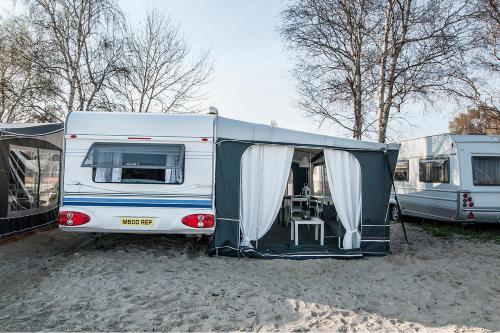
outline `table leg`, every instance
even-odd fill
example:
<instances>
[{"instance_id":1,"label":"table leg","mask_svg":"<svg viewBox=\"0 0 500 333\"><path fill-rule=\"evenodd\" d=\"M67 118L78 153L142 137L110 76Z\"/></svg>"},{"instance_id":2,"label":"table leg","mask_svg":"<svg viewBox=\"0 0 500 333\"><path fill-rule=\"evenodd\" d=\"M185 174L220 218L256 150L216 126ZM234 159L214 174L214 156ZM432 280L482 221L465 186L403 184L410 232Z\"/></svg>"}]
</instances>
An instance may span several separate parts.
<instances>
[{"instance_id":1,"label":"table leg","mask_svg":"<svg viewBox=\"0 0 500 333\"><path fill-rule=\"evenodd\" d=\"M294 229L295 233L295 246L298 246L298 226L300 225L296 224L295 225Z\"/></svg>"},{"instance_id":2,"label":"table leg","mask_svg":"<svg viewBox=\"0 0 500 333\"><path fill-rule=\"evenodd\" d=\"M320 245L323 246L324 244L324 223L322 223L321 226L321 232Z\"/></svg>"}]
</instances>

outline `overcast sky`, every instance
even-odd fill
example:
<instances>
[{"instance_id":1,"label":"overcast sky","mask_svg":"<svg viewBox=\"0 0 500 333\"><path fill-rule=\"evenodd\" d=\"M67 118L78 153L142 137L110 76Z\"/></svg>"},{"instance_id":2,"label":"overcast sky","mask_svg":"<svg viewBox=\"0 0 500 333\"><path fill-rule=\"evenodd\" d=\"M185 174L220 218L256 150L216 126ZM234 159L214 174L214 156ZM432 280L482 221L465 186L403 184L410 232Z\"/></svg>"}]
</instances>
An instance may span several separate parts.
<instances>
[{"instance_id":1,"label":"overcast sky","mask_svg":"<svg viewBox=\"0 0 500 333\"><path fill-rule=\"evenodd\" d=\"M120 5L130 20L136 22L143 20L147 9L154 8L165 13L181 25L181 30L191 44L195 53L210 47L215 61L215 69L212 80L206 88L208 93L204 107L213 106L217 107L220 115L250 121L269 124L271 119L275 119L280 127L343 136L348 135L326 124L321 128L302 115L293 103L297 93L290 72L294 61L284 49L277 29L280 21L279 14L287 1L281 0L156 0L119 0ZM447 132L448 122L452 116L452 110L436 112L424 112L422 106L412 109L409 125L404 127L400 133L389 133L395 139L404 139ZM4 9L12 6L12 0L0 0L0 10Z\"/></svg>"}]
</instances>

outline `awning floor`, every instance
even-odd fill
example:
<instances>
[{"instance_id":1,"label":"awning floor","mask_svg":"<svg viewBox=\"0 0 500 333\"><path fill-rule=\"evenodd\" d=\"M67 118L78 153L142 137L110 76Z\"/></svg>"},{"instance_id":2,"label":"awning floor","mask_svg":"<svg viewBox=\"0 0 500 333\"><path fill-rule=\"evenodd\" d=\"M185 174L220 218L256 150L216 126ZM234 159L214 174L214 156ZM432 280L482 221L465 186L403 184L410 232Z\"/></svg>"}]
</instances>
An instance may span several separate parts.
<instances>
[{"instance_id":1,"label":"awning floor","mask_svg":"<svg viewBox=\"0 0 500 333\"><path fill-rule=\"evenodd\" d=\"M278 217L270 229L257 243L252 241L253 249L250 248L242 250L242 254L254 257L269 258L303 259L324 258L358 258L363 256L360 249L345 250L339 248L338 229L338 221L325 221L325 233L324 246L319 245L319 240L314 240L314 226L301 226L299 230L299 246L295 245L291 238L290 224L284 223Z\"/></svg>"}]
</instances>

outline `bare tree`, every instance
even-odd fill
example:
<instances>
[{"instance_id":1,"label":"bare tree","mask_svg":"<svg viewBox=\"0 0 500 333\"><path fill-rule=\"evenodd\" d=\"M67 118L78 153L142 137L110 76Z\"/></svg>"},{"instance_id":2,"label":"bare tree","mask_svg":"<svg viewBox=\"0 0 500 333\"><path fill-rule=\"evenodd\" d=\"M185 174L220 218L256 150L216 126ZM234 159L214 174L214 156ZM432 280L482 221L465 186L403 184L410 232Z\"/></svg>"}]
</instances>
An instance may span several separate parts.
<instances>
[{"instance_id":1,"label":"bare tree","mask_svg":"<svg viewBox=\"0 0 500 333\"><path fill-rule=\"evenodd\" d=\"M117 72L116 62L120 59L123 44L117 37L123 23L123 17L114 0L28 0L29 18L33 29L45 32L45 38L37 45L40 53L45 49L50 56L35 59L40 67L57 80L59 88L55 95L59 105L60 117L69 111L76 110L87 111L111 106L105 94L105 81Z\"/></svg>"},{"instance_id":2,"label":"bare tree","mask_svg":"<svg viewBox=\"0 0 500 333\"><path fill-rule=\"evenodd\" d=\"M380 23L376 1L368 0L305 0L294 2L283 11L281 33L287 47L298 52L297 65L294 71L300 96L298 104L307 114L317 118L321 121L330 120L351 133L354 138L360 139L367 127L369 105L373 97L373 85L371 81L371 72L374 66L373 51L374 46L369 37Z\"/></svg>"},{"instance_id":3,"label":"bare tree","mask_svg":"<svg viewBox=\"0 0 500 333\"><path fill-rule=\"evenodd\" d=\"M48 122L60 120L51 112L55 106L52 102L52 96L57 88L51 76L39 68L34 60L43 55L33 52L33 45L37 44L40 35L32 35L27 28L27 24L23 19L16 18L4 21L0 27L0 122L16 122L23 121Z\"/></svg>"},{"instance_id":4,"label":"bare tree","mask_svg":"<svg viewBox=\"0 0 500 333\"><path fill-rule=\"evenodd\" d=\"M209 51L205 52L191 62L189 61L190 49L187 43L181 35L178 26L173 24L171 20L155 10L148 12L145 22L136 29L130 30L121 75L114 78L114 82L111 84L118 98L123 104L125 109L135 112L174 112L182 110L190 110L191 102L198 101L201 96L197 90L207 82L212 71L212 62L209 58Z\"/></svg>"},{"instance_id":5,"label":"bare tree","mask_svg":"<svg viewBox=\"0 0 500 333\"><path fill-rule=\"evenodd\" d=\"M449 73L450 80L450 84L446 86L444 90L456 98L459 103L471 108L475 108L484 110L489 109L500 121L500 84L499 80L500 66L500 54L498 42L500 35L500 21L499 0L477 0L476 7L474 13L474 23L470 38L467 44L467 52L463 53Z\"/></svg>"},{"instance_id":6,"label":"bare tree","mask_svg":"<svg viewBox=\"0 0 500 333\"><path fill-rule=\"evenodd\" d=\"M389 120L392 112L401 110L402 106L410 99L432 100L436 95L448 82L449 68L455 65L454 59L457 55L462 54L467 46L467 34L470 30L471 22L471 9L466 1L460 2L449 0L386 0L384 26L380 41L381 49L379 57L378 104L378 123L377 134L379 142L385 142L386 138Z\"/></svg>"},{"instance_id":7,"label":"bare tree","mask_svg":"<svg viewBox=\"0 0 500 333\"><path fill-rule=\"evenodd\" d=\"M436 0L295 0L282 14L283 21L281 32L287 46L297 52L297 64L295 71L300 97L299 106L309 114L324 120L328 119L353 133L353 137L359 139L364 134L375 131L379 142L385 142L390 119L410 101L423 100L433 100L448 82L449 69L454 63L454 58L463 53L471 18L469 1Z\"/></svg>"}]
</instances>

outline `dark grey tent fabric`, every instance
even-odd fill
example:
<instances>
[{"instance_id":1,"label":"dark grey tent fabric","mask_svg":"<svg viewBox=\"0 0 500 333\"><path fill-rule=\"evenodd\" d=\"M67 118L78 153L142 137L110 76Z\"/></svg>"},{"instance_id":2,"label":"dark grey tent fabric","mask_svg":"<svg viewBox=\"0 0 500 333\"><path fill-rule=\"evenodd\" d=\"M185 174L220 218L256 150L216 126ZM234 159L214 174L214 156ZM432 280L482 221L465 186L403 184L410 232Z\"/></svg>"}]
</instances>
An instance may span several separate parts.
<instances>
[{"instance_id":1,"label":"dark grey tent fabric","mask_svg":"<svg viewBox=\"0 0 500 333\"><path fill-rule=\"evenodd\" d=\"M324 253L316 252L301 253L296 251L280 254L271 254L261 253L257 250L248 248L239 248L240 233L239 228L239 202L241 158L245 150L255 142L242 142L220 138L217 142L216 155L216 207L217 221L215 233L207 252L213 254L232 256L246 256L264 258L278 258L303 259L333 257L338 258L355 258L365 255L384 255L390 251L390 233L388 217L388 204L391 191L391 176L394 172L397 160L398 150L376 150L342 149L353 154L359 161L362 171L362 233L361 248L348 251L340 250L335 254L328 255Z\"/></svg>"},{"instance_id":2,"label":"dark grey tent fabric","mask_svg":"<svg viewBox=\"0 0 500 333\"><path fill-rule=\"evenodd\" d=\"M42 124L23 127L2 127L2 124L0 124L0 136L41 136L50 134L58 132L63 130L65 124L59 123L54 124Z\"/></svg>"},{"instance_id":3,"label":"dark grey tent fabric","mask_svg":"<svg viewBox=\"0 0 500 333\"><path fill-rule=\"evenodd\" d=\"M302 189L305 183L307 183L307 169L303 168L300 168L298 163L292 163L293 183L293 189L294 195L298 195L301 194Z\"/></svg>"},{"instance_id":4,"label":"dark grey tent fabric","mask_svg":"<svg viewBox=\"0 0 500 333\"><path fill-rule=\"evenodd\" d=\"M215 203L216 209L217 227L217 231L214 236L211 248L209 250L210 253L217 249L218 254L224 253L235 255L239 247L239 208L240 186L240 172L241 158L245 150L253 144L241 142L219 139L216 145Z\"/></svg>"},{"instance_id":5,"label":"dark grey tent fabric","mask_svg":"<svg viewBox=\"0 0 500 333\"><path fill-rule=\"evenodd\" d=\"M387 153L382 151L350 151L357 159L360 164L362 172L362 221L361 225L362 229L361 250L366 255L383 255L390 251L390 227L387 214L392 184L391 179L391 172L393 175L397 159L398 151L389 150Z\"/></svg>"},{"instance_id":6,"label":"dark grey tent fabric","mask_svg":"<svg viewBox=\"0 0 500 333\"><path fill-rule=\"evenodd\" d=\"M38 149L43 149L61 152L61 148L46 140L44 135L58 135L62 136L63 124L49 124L18 128L8 128L0 129L0 228L0 238L23 230L32 228L56 221L58 208L53 206L27 211L26 215L17 216L9 216L8 210L9 202L10 166L9 150L11 145L27 147ZM37 181L40 182L40 177Z\"/></svg>"}]
</instances>

